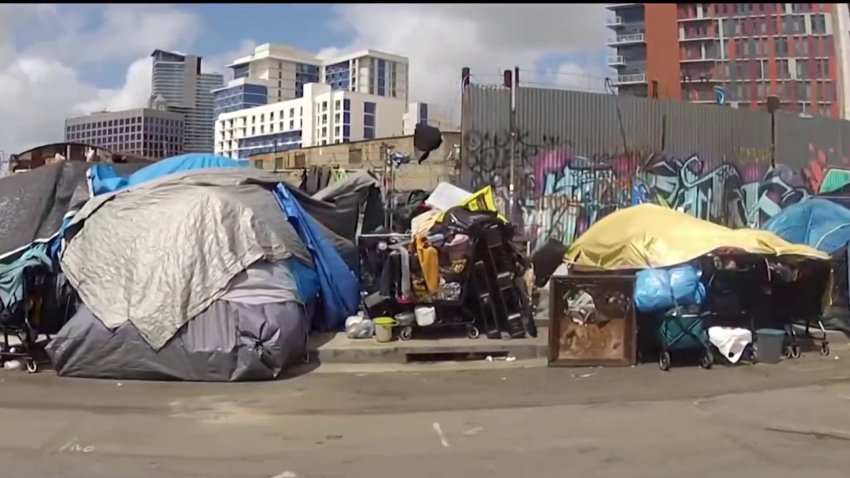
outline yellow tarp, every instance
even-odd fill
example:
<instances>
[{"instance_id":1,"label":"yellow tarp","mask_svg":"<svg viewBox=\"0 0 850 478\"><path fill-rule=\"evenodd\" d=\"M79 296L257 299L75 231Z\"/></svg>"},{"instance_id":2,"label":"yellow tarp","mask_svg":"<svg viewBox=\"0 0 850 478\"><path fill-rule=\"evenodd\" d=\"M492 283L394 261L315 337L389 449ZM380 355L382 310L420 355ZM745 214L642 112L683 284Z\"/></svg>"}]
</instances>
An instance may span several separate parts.
<instances>
[{"instance_id":1,"label":"yellow tarp","mask_svg":"<svg viewBox=\"0 0 850 478\"><path fill-rule=\"evenodd\" d=\"M507 224L507 219L503 214L499 212L497 207L494 194L491 186L487 186L472 194L468 199L458 204L458 206L462 206L471 211L488 211L497 213L497 218ZM436 218L437 222L442 221L446 211L441 211Z\"/></svg>"},{"instance_id":2,"label":"yellow tarp","mask_svg":"<svg viewBox=\"0 0 850 478\"><path fill-rule=\"evenodd\" d=\"M583 268L609 269L639 269L671 266L691 260L721 248L734 248L756 254L778 256L797 256L828 260L828 255L808 246L792 244L767 231L744 229L734 230L664 207L648 204L644 204L620 210L609 215L594 224L570 246L565 258L567 262Z\"/></svg>"}]
</instances>

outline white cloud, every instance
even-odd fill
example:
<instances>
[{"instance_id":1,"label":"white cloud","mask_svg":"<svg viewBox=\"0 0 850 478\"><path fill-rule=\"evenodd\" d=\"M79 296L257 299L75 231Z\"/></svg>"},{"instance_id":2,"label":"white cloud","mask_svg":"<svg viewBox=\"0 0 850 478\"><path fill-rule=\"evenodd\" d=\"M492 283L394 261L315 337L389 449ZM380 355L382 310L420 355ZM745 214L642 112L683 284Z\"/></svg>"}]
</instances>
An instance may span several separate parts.
<instances>
[{"instance_id":1,"label":"white cloud","mask_svg":"<svg viewBox=\"0 0 850 478\"><path fill-rule=\"evenodd\" d=\"M574 62L561 63L555 70L550 70L538 71L533 81L549 86L560 88L582 91L597 92L602 93L606 92L605 81L606 72L600 67L594 68L586 67Z\"/></svg>"},{"instance_id":2,"label":"white cloud","mask_svg":"<svg viewBox=\"0 0 850 478\"><path fill-rule=\"evenodd\" d=\"M226 66L236 59L253 53L257 43L253 40L247 39L242 39L237 47L229 51L202 59L202 67L205 72L218 73L224 74L226 82L232 79L232 72L227 70Z\"/></svg>"},{"instance_id":3,"label":"white cloud","mask_svg":"<svg viewBox=\"0 0 850 478\"><path fill-rule=\"evenodd\" d=\"M123 87L116 89L97 89L96 97L87 101L76 103L71 112L72 114L83 115L98 111L115 111L146 106L151 93L152 61L150 57L143 57L133 62L128 68Z\"/></svg>"},{"instance_id":4,"label":"white cloud","mask_svg":"<svg viewBox=\"0 0 850 478\"><path fill-rule=\"evenodd\" d=\"M517 67L532 70L537 62L551 55L578 53L603 49L605 44L605 13L603 4L565 4L479 5L465 4L375 5L351 4L340 7L335 25L354 33L356 39L346 48L371 48L409 57L411 73L410 85L411 99L452 105L458 102L461 67L470 66L474 81L477 75L483 82L497 83L501 70Z\"/></svg>"},{"instance_id":5,"label":"white cloud","mask_svg":"<svg viewBox=\"0 0 850 478\"><path fill-rule=\"evenodd\" d=\"M10 155L40 144L63 140L64 118L103 109L115 110L145 106L150 93L150 53L157 48L189 50L199 31L200 23L197 18L172 6L152 5L126 5L106 7L34 5L0 5L0 119L0 149ZM98 63L107 64L134 60L127 69L124 83L118 88L100 89L80 78L80 72Z\"/></svg>"},{"instance_id":6,"label":"white cloud","mask_svg":"<svg viewBox=\"0 0 850 478\"><path fill-rule=\"evenodd\" d=\"M45 9L30 14L37 18L42 27L28 45L28 50L33 54L59 59L75 66L112 60L124 60L150 54L155 48L172 49L188 49L200 30L200 21L193 15L168 5L108 5L97 8L85 6Z\"/></svg>"}]
</instances>

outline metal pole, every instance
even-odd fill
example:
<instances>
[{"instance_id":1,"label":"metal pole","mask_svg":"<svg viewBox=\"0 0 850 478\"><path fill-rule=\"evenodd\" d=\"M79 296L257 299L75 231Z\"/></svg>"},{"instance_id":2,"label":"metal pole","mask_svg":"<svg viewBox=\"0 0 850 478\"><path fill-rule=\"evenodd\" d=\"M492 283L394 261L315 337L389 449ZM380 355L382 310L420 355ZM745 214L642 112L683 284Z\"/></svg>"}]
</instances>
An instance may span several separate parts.
<instances>
[{"instance_id":1,"label":"metal pole","mask_svg":"<svg viewBox=\"0 0 850 478\"><path fill-rule=\"evenodd\" d=\"M510 132L511 139L510 146L510 160L509 183L509 205L507 213L512 222L517 222L514 216L515 204L515 172L517 148L517 138L518 134L516 120L516 111L519 68L515 67L512 81L511 81Z\"/></svg>"}]
</instances>

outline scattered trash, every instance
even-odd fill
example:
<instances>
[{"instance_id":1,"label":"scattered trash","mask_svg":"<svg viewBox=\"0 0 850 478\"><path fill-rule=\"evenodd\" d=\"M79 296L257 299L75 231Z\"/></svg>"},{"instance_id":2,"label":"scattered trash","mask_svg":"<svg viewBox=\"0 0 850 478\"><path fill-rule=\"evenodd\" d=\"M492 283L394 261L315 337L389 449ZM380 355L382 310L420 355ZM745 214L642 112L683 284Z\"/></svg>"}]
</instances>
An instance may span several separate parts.
<instances>
[{"instance_id":1,"label":"scattered trash","mask_svg":"<svg viewBox=\"0 0 850 478\"><path fill-rule=\"evenodd\" d=\"M494 357L490 355L489 355L485 358L489 362L499 361L512 362L516 360L516 357L512 356L500 356Z\"/></svg>"},{"instance_id":2,"label":"scattered trash","mask_svg":"<svg viewBox=\"0 0 850 478\"><path fill-rule=\"evenodd\" d=\"M587 373L578 375L572 374L573 378L583 379L584 378L588 378L592 376L596 375L596 373Z\"/></svg>"},{"instance_id":3,"label":"scattered trash","mask_svg":"<svg viewBox=\"0 0 850 478\"><path fill-rule=\"evenodd\" d=\"M122 385L122 383L121 382L117 382L117 387L121 387Z\"/></svg>"},{"instance_id":4,"label":"scattered trash","mask_svg":"<svg viewBox=\"0 0 850 478\"><path fill-rule=\"evenodd\" d=\"M20 370L22 365L20 361L16 360L9 360L4 363L4 368L8 370Z\"/></svg>"}]
</instances>

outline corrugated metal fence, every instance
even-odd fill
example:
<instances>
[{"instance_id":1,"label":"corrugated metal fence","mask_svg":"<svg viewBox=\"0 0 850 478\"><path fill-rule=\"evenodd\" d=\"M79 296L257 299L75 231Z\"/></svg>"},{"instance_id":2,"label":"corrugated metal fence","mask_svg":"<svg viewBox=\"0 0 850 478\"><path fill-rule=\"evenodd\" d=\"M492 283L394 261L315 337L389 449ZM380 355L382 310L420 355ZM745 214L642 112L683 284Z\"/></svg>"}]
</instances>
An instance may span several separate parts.
<instances>
[{"instance_id":1,"label":"corrugated metal fence","mask_svg":"<svg viewBox=\"0 0 850 478\"><path fill-rule=\"evenodd\" d=\"M734 227L755 226L825 185L834 188L850 183L850 173L836 167L847 163L844 136L850 141L850 123L844 121L802 118L777 112L774 121L769 113L681 102L539 88L517 87L515 125L512 129L511 90L502 86L470 85L464 87L462 114L462 154L461 183L471 189L493 185L501 208L517 223L536 246L552 236L569 243L595 221L618 208L640 202L652 202L679 209L699 217Z\"/></svg>"}]
</instances>

